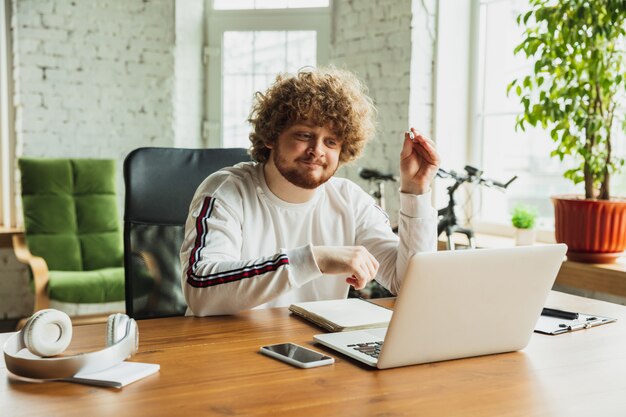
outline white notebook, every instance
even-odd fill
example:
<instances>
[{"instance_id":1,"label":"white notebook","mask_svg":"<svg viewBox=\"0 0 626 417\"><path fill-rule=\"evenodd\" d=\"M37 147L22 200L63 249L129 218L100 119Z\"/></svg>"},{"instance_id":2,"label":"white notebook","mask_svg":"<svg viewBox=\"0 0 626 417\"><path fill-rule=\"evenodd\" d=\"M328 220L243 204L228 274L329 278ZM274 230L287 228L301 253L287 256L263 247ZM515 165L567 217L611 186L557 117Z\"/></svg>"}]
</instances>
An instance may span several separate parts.
<instances>
[{"instance_id":1,"label":"white notebook","mask_svg":"<svg viewBox=\"0 0 626 417\"><path fill-rule=\"evenodd\" d=\"M101 371L90 373L77 373L74 377L63 380L66 381L92 385L121 388L131 383L160 371L160 365L147 363L129 362L124 361L117 365Z\"/></svg>"},{"instance_id":2,"label":"white notebook","mask_svg":"<svg viewBox=\"0 0 626 417\"><path fill-rule=\"evenodd\" d=\"M335 332L347 331L371 328L388 327L392 314L392 310L377 305L361 299L352 298L348 299L330 300L296 303L290 306L289 310L295 314L300 316L330 331Z\"/></svg>"}]
</instances>

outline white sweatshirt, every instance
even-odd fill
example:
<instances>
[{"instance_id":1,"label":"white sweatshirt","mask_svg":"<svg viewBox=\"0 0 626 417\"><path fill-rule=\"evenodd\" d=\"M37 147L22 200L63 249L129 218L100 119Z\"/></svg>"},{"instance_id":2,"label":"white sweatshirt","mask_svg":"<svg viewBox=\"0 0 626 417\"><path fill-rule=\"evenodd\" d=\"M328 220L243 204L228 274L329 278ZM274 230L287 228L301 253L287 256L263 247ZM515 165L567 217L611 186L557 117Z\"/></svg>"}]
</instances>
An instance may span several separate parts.
<instances>
[{"instance_id":1,"label":"white sweatshirt","mask_svg":"<svg viewBox=\"0 0 626 417\"><path fill-rule=\"evenodd\" d=\"M348 292L347 275L323 275L312 254L312 246L363 246L381 263L376 280L393 293L398 293L410 256L418 252L436 250L436 212L430 203L430 192L419 196L401 193L399 238L392 232L387 216L366 192L349 180L335 177L316 189L314 197L306 203L294 204L283 201L273 194L266 185L262 164L248 162L224 169L209 176L198 188L191 203L180 254L182 269L182 287L189 308L187 313L199 316L230 314L257 307L287 306L296 302L345 298Z\"/></svg>"}]
</instances>

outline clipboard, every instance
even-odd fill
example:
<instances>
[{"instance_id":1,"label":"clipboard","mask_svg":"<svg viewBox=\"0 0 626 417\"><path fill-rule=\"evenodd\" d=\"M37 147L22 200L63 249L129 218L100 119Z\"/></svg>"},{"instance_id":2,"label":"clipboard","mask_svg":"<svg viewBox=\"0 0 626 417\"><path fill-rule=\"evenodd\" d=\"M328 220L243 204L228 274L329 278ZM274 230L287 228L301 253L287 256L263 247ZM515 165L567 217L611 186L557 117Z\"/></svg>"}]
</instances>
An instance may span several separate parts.
<instances>
[{"instance_id":1,"label":"clipboard","mask_svg":"<svg viewBox=\"0 0 626 417\"><path fill-rule=\"evenodd\" d=\"M586 329L617 321L617 319L595 315L593 315L578 313L578 319L569 319L543 315L540 316L535 326L534 332L551 335L556 335L574 331Z\"/></svg>"}]
</instances>

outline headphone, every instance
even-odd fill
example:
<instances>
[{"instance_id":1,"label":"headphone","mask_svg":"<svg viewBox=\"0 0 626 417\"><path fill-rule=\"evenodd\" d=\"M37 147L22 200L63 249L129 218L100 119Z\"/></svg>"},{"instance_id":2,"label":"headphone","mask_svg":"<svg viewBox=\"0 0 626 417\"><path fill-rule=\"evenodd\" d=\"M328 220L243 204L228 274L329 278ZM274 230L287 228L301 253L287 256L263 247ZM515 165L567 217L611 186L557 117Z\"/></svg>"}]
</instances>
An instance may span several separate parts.
<instances>
[{"instance_id":1,"label":"headphone","mask_svg":"<svg viewBox=\"0 0 626 417\"><path fill-rule=\"evenodd\" d=\"M47 379L70 378L79 372L97 372L117 365L137 352L138 346L138 328L135 320L122 313L113 314L108 317L106 335L106 348L97 351L69 356L53 357L63 352L68 346L72 337L72 327L70 318L66 313L53 309L46 309L38 312L29 318L22 330L9 338L4 345L4 357L7 369L14 374L24 377L38 379ZM19 352L27 348L27 352Z\"/></svg>"}]
</instances>

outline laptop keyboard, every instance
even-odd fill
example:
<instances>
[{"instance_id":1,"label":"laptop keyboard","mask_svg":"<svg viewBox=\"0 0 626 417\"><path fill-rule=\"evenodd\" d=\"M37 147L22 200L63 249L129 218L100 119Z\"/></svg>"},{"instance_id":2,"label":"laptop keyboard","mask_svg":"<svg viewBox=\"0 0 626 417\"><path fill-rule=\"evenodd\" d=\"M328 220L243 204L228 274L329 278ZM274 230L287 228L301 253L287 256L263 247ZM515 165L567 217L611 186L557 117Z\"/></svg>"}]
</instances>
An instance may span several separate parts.
<instances>
[{"instance_id":1,"label":"laptop keyboard","mask_svg":"<svg viewBox=\"0 0 626 417\"><path fill-rule=\"evenodd\" d=\"M382 341L377 342L360 343L347 345L355 350L370 356L377 359L380 353L383 344Z\"/></svg>"}]
</instances>

